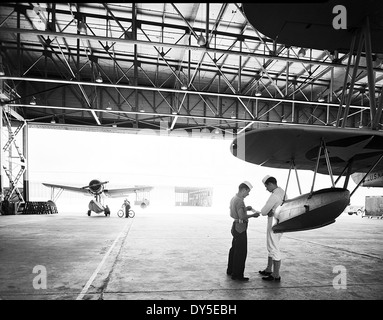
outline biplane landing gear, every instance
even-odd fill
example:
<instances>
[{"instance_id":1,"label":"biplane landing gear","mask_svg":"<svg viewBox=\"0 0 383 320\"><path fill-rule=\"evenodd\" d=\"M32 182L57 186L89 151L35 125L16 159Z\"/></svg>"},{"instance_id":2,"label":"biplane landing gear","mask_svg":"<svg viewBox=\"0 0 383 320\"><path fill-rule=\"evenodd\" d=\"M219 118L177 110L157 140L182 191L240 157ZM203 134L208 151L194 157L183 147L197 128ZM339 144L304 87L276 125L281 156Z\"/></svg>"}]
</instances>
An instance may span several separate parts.
<instances>
[{"instance_id":1,"label":"biplane landing gear","mask_svg":"<svg viewBox=\"0 0 383 320\"><path fill-rule=\"evenodd\" d=\"M107 217L109 215L110 217L110 209L106 206L105 210L104 211L105 216Z\"/></svg>"},{"instance_id":2,"label":"biplane landing gear","mask_svg":"<svg viewBox=\"0 0 383 320\"><path fill-rule=\"evenodd\" d=\"M91 216L91 210L88 210L87 215L90 216Z\"/></svg>"}]
</instances>

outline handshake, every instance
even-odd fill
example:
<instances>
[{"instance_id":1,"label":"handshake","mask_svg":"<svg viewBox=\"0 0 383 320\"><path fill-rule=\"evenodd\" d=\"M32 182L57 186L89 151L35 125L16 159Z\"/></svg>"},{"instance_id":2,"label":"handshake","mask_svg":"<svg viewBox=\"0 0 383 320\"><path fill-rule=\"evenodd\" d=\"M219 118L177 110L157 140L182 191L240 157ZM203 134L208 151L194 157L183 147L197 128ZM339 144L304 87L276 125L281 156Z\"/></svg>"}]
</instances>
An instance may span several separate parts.
<instances>
[{"instance_id":1,"label":"handshake","mask_svg":"<svg viewBox=\"0 0 383 320\"><path fill-rule=\"evenodd\" d=\"M250 215L250 217L254 217L256 218L260 216L260 211L258 211L254 209L250 206L247 206L246 209L246 211L252 211L253 213L254 214Z\"/></svg>"}]
</instances>

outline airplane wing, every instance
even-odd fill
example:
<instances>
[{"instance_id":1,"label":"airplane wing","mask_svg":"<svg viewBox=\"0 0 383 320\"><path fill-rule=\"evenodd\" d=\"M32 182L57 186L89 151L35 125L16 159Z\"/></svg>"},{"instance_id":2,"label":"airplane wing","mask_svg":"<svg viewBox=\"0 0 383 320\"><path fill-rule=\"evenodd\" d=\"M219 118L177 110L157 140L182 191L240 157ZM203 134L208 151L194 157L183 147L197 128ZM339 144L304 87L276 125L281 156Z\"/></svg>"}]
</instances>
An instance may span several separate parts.
<instances>
[{"instance_id":1,"label":"airplane wing","mask_svg":"<svg viewBox=\"0 0 383 320\"><path fill-rule=\"evenodd\" d=\"M290 169L290 160L294 160L297 169L310 170L314 170L322 139L327 147L332 171L334 175L340 175L349 161L353 161L351 173L358 172L367 172L369 169L383 153L383 132L381 131L347 129L330 127L314 128L294 126L292 127L281 126L279 127L271 127L254 130L238 136L233 142L231 146L231 151L236 157L248 162L269 167ZM318 172L324 174L328 174L325 156L322 151L319 165ZM383 170L383 159L375 168L375 170Z\"/></svg>"},{"instance_id":2,"label":"airplane wing","mask_svg":"<svg viewBox=\"0 0 383 320\"><path fill-rule=\"evenodd\" d=\"M134 187L125 188L115 189L105 189L104 191L105 195L112 198L117 197L122 197L127 195L133 193L140 191L149 191L154 187L148 186L136 186Z\"/></svg>"},{"instance_id":3,"label":"airplane wing","mask_svg":"<svg viewBox=\"0 0 383 320\"><path fill-rule=\"evenodd\" d=\"M368 17L370 26L372 51L376 53L383 53L383 30L380 23L383 19L383 2L375 0L329 0L327 1L300 3L276 3L263 1L259 2L248 2L243 3L243 10L250 24L264 35L288 46L293 46L317 49L322 50L326 49L330 51L337 50L347 52L349 51L353 33L350 31L356 28L361 27L366 17ZM334 28L334 19L336 24L340 19L338 8L339 5L343 6L346 11L343 19L346 24L346 29L338 28Z\"/></svg>"},{"instance_id":4,"label":"airplane wing","mask_svg":"<svg viewBox=\"0 0 383 320\"><path fill-rule=\"evenodd\" d=\"M78 187L62 185L54 184L44 183L42 184L48 187L63 189L64 190L74 192L81 193L85 195L91 195L91 194L88 189L82 188L83 187Z\"/></svg>"}]
</instances>

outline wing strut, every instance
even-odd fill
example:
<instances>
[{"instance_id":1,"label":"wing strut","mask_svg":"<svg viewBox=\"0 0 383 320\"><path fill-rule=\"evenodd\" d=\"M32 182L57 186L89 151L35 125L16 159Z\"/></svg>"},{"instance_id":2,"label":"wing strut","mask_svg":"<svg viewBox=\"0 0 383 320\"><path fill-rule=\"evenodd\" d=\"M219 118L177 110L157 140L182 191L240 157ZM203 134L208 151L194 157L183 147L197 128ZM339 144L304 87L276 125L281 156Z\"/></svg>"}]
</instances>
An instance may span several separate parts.
<instances>
[{"instance_id":1,"label":"wing strut","mask_svg":"<svg viewBox=\"0 0 383 320\"><path fill-rule=\"evenodd\" d=\"M324 151L327 167L331 180L333 189L335 186L333 176L331 165L328 153L327 147L325 143L324 139L322 139L322 144Z\"/></svg>"},{"instance_id":2,"label":"wing strut","mask_svg":"<svg viewBox=\"0 0 383 320\"><path fill-rule=\"evenodd\" d=\"M57 187L58 191L55 195L55 191L56 187L51 186L51 200L54 202L56 202L59 198L63 192L65 190L62 188L58 188Z\"/></svg>"},{"instance_id":3,"label":"wing strut","mask_svg":"<svg viewBox=\"0 0 383 320\"><path fill-rule=\"evenodd\" d=\"M317 157L316 166L314 172L313 180L311 188L310 194L312 194L314 190L315 181L317 172L318 170L319 164L322 148L322 142L319 148Z\"/></svg>"},{"instance_id":4,"label":"wing strut","mask_svg":"<svg viewBox=\"0 0 383 320\"><path fill-rule=\"evenodd\" d=\"M323 150L325 157L327 168L331 179L332 187L333 188L335 187L333 175L330 161L326 144L323 138L322 137L320 146L318 152L318 153L314 175L311 189L310 194L312 194L314 190L315 181L319 166L320 158Z\"/></svg>"},{"instance_id":5,"label":"wing strut","mask_svg":"<svg viewBox=\"0 0 383 320\"><path fill-rule=\"evenodd\" d=\"M300 195L302 195L302 193L299 179L297 169L295 163L293 159L291 159L290 162L290 167L288 176L286 184L284 197L283 199L283 203L285 202L286 198L287 190L289 182L291 170L294 168L296 175L297 182Z\"/></svg>"},{"instance_id":6,"label":"wing strut","mask_svg":"<svg viewBox=\"0 0 383 320\"><path fill-rule=\"evenodd\" d=\"M335 185L337 185L337 184L342 177L346 171L347 170L346 176L345 177L345 181L343 187L345 189L347 189L348 184L350 176L351 176L353 160L352 158L351 160L349 160L344 168L338 177L335 182Z\"/></svg>"},{"instance_id":7,"label":"wing strut","mask_svg":"<svg viewBox=\"0 0 383 320\"><path fill-rule=\"evenodd\" d=\"M344 187L346 189L348 185L349 179L351 175L352 171L353 159L349 160L345 169L347 169L346 180L345 178Z\"/></svg>"}]
</instances>

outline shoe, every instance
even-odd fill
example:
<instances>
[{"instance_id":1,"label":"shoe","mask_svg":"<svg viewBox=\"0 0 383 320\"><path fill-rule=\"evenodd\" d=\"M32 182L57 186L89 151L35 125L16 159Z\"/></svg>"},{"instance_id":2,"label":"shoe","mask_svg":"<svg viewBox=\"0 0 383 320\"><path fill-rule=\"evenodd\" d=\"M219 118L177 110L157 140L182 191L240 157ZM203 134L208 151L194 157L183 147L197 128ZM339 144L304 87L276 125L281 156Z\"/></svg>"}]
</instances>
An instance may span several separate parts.
<instances>
[{"instance_id":1,"label":"shoe","mask_svg":"<svg viewBox=\"0 0 383 320\"><path fill-rule=\"evenodd\" d=\"M233 273L228 271L225 273L229 276L233 275L231 274Z\"/></svg>"},{"instance_id":2,"label":"shoe","mask_svg":"<svg viewBox=\"0 0 383 320\"><path fill-rule=\"evenodd\" d=\"M231 278L232 280L245 281L249 281L249 278L247 277L240 277L232 276Z\"/></svg>"},{"instance_id":3,"label":"shoe","mask_svg":"<svg viewBox=\"0 0 383 320\"><path fill-rule=\"evenodd\" d=\"M262 271L259 271L259 274L266 276L268 276L272 274L272 272L266 271L266 269Z\"/></svg>"},{"instance_id":4,"label":"shoe","mask_svg":"<svg viewBox=\"0 0 383 320\"><path fill-rule=\"evenodd\" d=\"M274 281L279 282L281 281L281 277L275 278L274 276L270 275L266 277L262 277L262 280L269 281Z\"/></svg>"}]
</instances>

